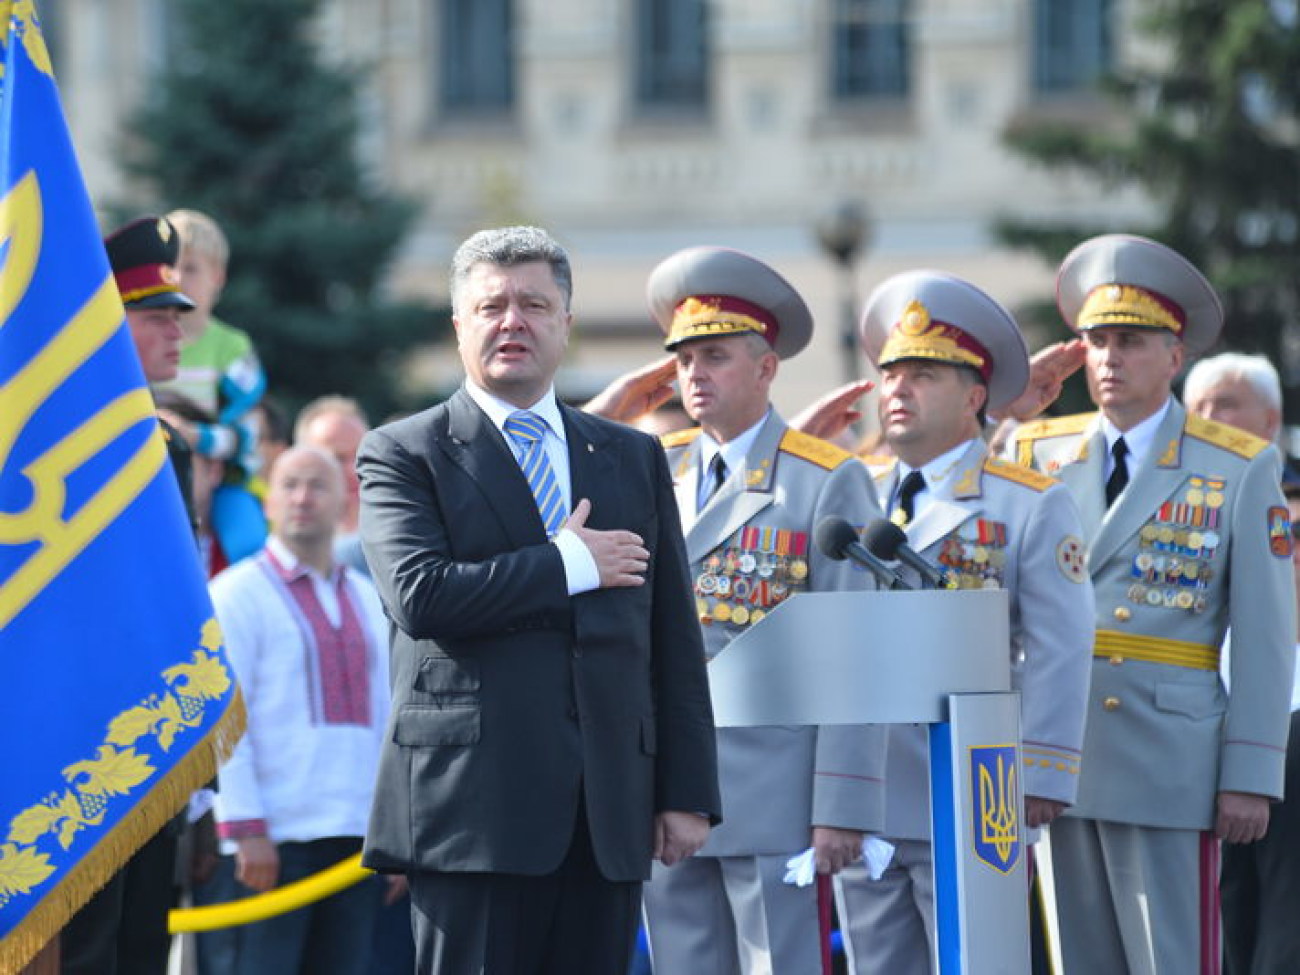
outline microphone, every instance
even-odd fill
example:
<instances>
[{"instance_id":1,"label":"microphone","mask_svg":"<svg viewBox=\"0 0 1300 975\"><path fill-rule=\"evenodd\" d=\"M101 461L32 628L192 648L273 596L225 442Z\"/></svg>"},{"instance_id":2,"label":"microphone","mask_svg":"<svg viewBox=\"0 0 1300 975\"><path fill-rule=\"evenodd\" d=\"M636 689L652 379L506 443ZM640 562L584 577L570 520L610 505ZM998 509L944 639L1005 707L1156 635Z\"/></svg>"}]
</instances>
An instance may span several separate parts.
<instances>
[{"instance_id":1,"label":"microphone","mask_svg":"<svg viewBox=\"0 0 1300 975\"><path fill-rule=\"evenodd\" d=\"M849 560L871 571L881 586L888 589L913 589L897 571L886 564L860 543L857 533L851 524L841 517L828 515L815 526L814 541L820 551L827 557L836 561Z\"/></svg>"},{"instance_id":2,"label":"microphone","mask_svg":"<svg viewBox=\"0 0 1300 975\"><path fill-rule=\"evenodd\" d=\"M881 518L874 521L864 529L862 541L871 553L883 561L900 561L918 573L924 589L943 589L948 587L948 580L945 572L922 556L907 544L907 538L903 530L889 520Z\"/></svg>"}]
</instances>

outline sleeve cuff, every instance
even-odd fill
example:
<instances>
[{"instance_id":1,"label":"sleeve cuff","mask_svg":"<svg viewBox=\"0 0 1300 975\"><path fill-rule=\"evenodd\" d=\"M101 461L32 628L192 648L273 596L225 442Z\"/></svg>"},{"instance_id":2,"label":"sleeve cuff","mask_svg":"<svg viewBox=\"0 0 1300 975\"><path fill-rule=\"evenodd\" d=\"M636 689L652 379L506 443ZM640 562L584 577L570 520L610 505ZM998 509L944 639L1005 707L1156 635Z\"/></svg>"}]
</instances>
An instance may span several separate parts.
<instances>
[{"instance_id":1,"label":"sleeve cuff","mask_svg":"<svg viewBox=\"0 0 1300 975\"><path fill-rule=\"evenodd\" d=\"M583 542L570 529L564 528L552 540L559 551L564 568L568 595L573 596L600 588L599 571L592 555Z\"/></svg>"},{"instance_id":2,"label":"sleeve cuff","mask_svg":"<svg viewBox=\"0 0 1300 975\"><path fill-rule=\"evenodd\" d=\"M267 824L264 819L253 819L216 823L217 834L220 839L235 840L257 837L266 837L268 833Z\"/></svg>"}]
</instances>

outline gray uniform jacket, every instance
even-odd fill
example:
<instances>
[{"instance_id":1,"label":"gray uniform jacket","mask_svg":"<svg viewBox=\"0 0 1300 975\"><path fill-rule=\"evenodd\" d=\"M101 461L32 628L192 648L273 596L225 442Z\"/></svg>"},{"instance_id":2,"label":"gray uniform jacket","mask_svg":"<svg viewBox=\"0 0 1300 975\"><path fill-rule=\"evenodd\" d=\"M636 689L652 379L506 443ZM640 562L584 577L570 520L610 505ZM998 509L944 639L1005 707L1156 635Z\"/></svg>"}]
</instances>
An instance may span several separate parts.
<instances>
[{"instance_id":1,"label":"gray uniform jacket","mask_svg":"<svg viewBox=\"0 0 1300 975\"><path fill-rule=\"evenodd\" d=\"M1206 830L1213 824L1217 791L1238 791L1276 797L1281 795L1294 657L1295 611L1287 511L1279 487L1279 453L1257 437L1189 414L1173 401L1148 456L1132 473L1128 487L1108 511L1104 500L1105 440L1097 413L1040 421L1020 427L1016 439L1017 460L1057 476L1072 490L1089 544L1089 567L1096 595L1096 638L1082 772L1074 815L1142 826ZM1229 624L1233 628L1232 695L1226 694L1217 674L1219 649Z\"/></svg>"},{"instance_id":2,"label":"gray uniform jacket","mask_svg":"<svg viewBox=\"0 0 1300 975\"><path fill-rule=\"evenodd\" d=\"M834 562L813 549L813 529L822 517L835 514L860 527L880 514L868 473L850 454L830 444L792 430L773 411L765 421L741 469L733 470L685 534L707 656L711 658L779 601L800 590L831 591L872 588L869 575L845 562ZM812 825L879 831L883 824L884 729L880 726L725 728L718 730L719 778L725 819L699 854L707 856L794 854L807 847ZM698 429L664 438L680 509L693 512L699 477Z\"/></svg>"},{"instance_id":3,"label":"gray uniform jacket","mask_svg":"<svg viewBox=\"0 0 1300 975\"><path fill-rule=\"evenodd\" d=\"M1001 587L1009 592L1012 684L1021 694L1023 792L1028 795L1073 803L1078 785L1094 625L1093 592L1087 576L1079 515L1066 487L1039 473L989 457L982 440L971 443L951 475L933 487L933 498L906 529L910 546L946 570L961 588ZM908 724L890 728L887 773L887 836L899 839L930 839L927 729ZM879 496L890 498L897 487L898 467L894 463L876 472Z\"/></svg>"}]
</instances>

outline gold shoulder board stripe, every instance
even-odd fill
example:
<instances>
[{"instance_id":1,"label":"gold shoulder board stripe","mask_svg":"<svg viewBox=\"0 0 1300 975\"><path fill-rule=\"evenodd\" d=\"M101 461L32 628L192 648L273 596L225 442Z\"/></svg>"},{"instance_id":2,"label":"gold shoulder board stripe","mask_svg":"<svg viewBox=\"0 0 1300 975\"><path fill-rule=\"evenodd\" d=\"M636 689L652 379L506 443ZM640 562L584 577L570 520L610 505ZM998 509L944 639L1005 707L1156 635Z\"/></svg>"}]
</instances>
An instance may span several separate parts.
<instances>
[{"instance_id":1,"label":"gold shoulder board stripe","mask_svg":"<svg viewBox=\"0 0 1300 975\"><path fill-rule=\"evenodd\" d=\"M875 479L883 478L893 471L898 461L896 457L889 455L879 454L861 453L857 455L860 462L866 466L871 476Z\"/></svg>"},{"instance_id":2,"label":"gold shoulder board stripe","mask_svg":"<svg viewBox=\"0 0 1300 975\"><path fill-rule=\"evenodd\" d=\"M1268 446L1268 442L1242 430L1188 413L1186 418L1185 429L1188 435L1209 443L1247 459L1252 458Z\"/></svg>"},{"instance_id":3,"label":"gold shoulder board stripe","mask_svg":"<svg viewBox=\"0 0 1300 975\"><path fill-rule=\"evenodd\" d=\"M1043 492L1056 483L1056 479L1024 466L1011 463L994 457L990 457L985 460L984 470L990 474L1025 486L1037 492Z\"/></svg>"},{"instance_id":4,"label":"gold shoulder board stripe","mask_svg":"<svg viewBox=\"0 0 1300 975\"><path fill-rule=\"evenodd\" d=\"M779 446L780 451L799 457L825 469L831 470L853 457L851 453L827 441L803 433L790 428L784 435Z\"/></svg>"},{"instance_id":5,"label":"gold shoulder board stripe","mask_svg":"<svg viewBox=\"0 0 1300 975\"><path fill-rule=\"evenodd\" d=\"M1028 441L1077 434L1083 432L1095 418L1097 414L1093 412L1044 419L1029 422L1022 425L1016 430L1014 435L1017 441Z\"/></svg>"},{"instance_id":6,"label":"gold shoulder board stripe","mask_svg":"<svg viewBox=\"0 0 1300 975\"><path fill-rule=\"evenodd\" d=\"M866 453L857 454L859 460L868 466L875 468L886 467L891 467L897 462L897 458L891 455Z\"/></svg>"},{"instance_id":7,"label":"gold shoulder board stripe","mask_svg":"<svg viewBox=\"0 0 1300 975\"><path fill-rule=\"evenodd\" d=\"M660 440L663 447L667 449L683 446L690 443L700 435L701 429L697 427L675 431L661 435Z\"/></svg>"}]
</instances>

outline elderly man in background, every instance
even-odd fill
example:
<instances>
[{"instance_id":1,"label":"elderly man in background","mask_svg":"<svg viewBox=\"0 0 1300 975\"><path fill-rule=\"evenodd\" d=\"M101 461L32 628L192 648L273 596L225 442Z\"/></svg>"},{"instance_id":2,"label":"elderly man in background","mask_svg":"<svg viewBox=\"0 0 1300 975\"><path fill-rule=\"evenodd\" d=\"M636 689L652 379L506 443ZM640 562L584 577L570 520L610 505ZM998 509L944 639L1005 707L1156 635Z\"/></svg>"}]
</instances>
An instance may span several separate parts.
<instances>
[{"instance_id":1,"label":"elderly man in background","mask_svg":"<svg viewBox=\"0 0 1300 975\"><path fill-rule=\"evenodd\" d=\"M1197 415L1247 431L1277 446L1283 457L1282 483L1300 483L1300 475L1288 457L1286 446L1280 439L1282 428L1282 395L1280 379L1274 365L1264 356L1227 352L1198 362L1189 370L1184 381L1183 400L1189 411Z\"/></svg>"},{"instance_id":2,"label":"elderly man in background","mask_svg":"<svg viewBox=\"0 0 1300 975\"><path fill-rule=\"evenodd\" d=\"M1291 727L1288 741L1284 800L1271 808L1267 832L1258 843L1247 845L1228 844L1223 847L1220 886L1223 916L1224 968L1227 975L1260 975L1273 972L1300 971L1300 868L1296 859L1300 848L1300 745L1300 725L1296 710L1300 694L1293 688ZM1226 353L1199 362L1189 371L1184 384L1184 399L1190 412L1239 428L1276 444L1282 423L1281 383L1273 365L1261 356ZM1294 522L1300 507L1300 476L1287 462L1281 479ZM1225 648L1220 669L1226 683L1231 676L1231 638Z\"/></svg>"}]
</instances>

